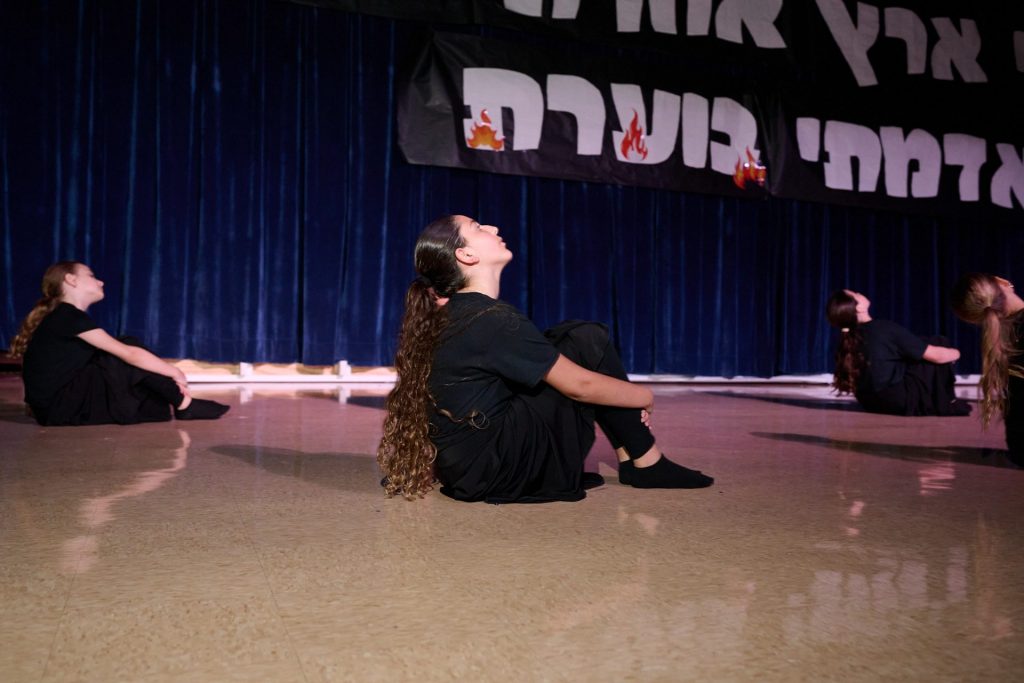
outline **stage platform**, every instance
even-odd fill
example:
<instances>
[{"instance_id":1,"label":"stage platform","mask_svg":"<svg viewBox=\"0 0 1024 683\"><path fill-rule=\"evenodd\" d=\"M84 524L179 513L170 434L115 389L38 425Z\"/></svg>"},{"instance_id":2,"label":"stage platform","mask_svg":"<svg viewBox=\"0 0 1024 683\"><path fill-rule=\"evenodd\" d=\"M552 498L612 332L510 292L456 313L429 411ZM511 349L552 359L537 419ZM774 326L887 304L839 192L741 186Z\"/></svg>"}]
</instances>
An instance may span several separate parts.
<instances>
[{"instance_id":1,"label":"stage platform","mask_svg":"<svg viewBox=\"0 0 1024 683\"><path fill-rule=\"evenodd\" d=\"M743 681L1016 680L1024 666L1024 473L1005 459L1001 424L985 432L977 418L907 418L870 415L823 387L657 384L653 429L671 458L716 477L713 488L694 491L644 491L618 485L612 448L600 436L588 464L608 479L582 502L519 506L457 503L434 492L414 502L384 497L374 457L387 385L199 385L195 394L233 405L222 421L42 429L23 414L21 380L9 374L0 384L0 681L211 681Z\"/></svg>"}]
</instances>

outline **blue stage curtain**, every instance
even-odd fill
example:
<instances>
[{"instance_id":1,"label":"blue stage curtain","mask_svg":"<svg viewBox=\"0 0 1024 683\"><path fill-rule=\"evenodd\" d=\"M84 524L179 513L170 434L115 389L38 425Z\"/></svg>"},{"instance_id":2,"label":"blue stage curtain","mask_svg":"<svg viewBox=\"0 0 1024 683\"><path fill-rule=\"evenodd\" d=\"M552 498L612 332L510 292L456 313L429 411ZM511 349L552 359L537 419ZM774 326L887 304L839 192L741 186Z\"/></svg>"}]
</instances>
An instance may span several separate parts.
<instances>
[{"instance_id":1,"label":"blue stage curtain","mask_svg":"<svg viewBox=\"0 0 1024 683\"><path fill-rule=\"evenodd\" d=\"M950 283L965 269L990 270L1013 277L1021 241L1020 228L968 224L942 217L909 216L770 199L756 201L407 165L395 146L395 73L423 26L283 3L234 0L92 1L5 2L0 5L0 174L3 265L0 347L7 346L36 297L43 268L62 257L86 261L106 283L107 299L89 311L106 330L141 337L161 355L223 361L390 364L416 236L424 224L444 212L465 213L499 226L516 256L506 272L503 296L544 326L567 317L609 322L631 372L763 376L830 371L834 335L823 320L823 303L833 287L850 286L873 298L875 315L901 322L920 334L946 334L966 352L959 371L977 371L977 332L954 321L943 300Z\"/></svg>"}]
</instances>

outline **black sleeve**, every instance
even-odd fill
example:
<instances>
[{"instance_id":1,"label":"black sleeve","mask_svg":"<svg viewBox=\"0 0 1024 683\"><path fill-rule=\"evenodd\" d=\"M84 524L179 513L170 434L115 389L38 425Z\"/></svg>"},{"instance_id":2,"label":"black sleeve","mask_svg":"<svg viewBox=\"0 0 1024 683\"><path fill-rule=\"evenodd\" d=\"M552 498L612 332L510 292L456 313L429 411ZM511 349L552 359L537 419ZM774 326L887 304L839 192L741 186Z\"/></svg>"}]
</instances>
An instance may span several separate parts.
<instances>
[{"instance_id":1,"label":"black sleeve","mask_svg":"<svg viewBox=\"0 0 1024 683\"><path fill-rule=\"evenodd\" d=\"M88 314L68 304L62 304L47 317L53 317L51 323L53 332L59 336L71 338L99 327Z\"/></svg>"},{"instance_id":2,"label":"black sleeve","mask_svg":"<svg viewBox=\"0 0 1024 683\"><path fill-rule=\"evenodd\" d=\"M492 371L510 381L530 387L536 386L544 377L557 360L559 352L525 315L510 306L501 305L487 314L492 326L491 343L488 356Z\"/></svg>"},{"instance_id":3,"label":"black sleeve","mask_svg":"<svg viewBox=\"0 0 1024 683\"><path fill-rule=\"evenodd\" d=\"M928 343L920 337L915 335L905 328L895 323L891 323L890 334L893 342L901 357L917 360L922 359Z\"/></svg>"}]
</instances>

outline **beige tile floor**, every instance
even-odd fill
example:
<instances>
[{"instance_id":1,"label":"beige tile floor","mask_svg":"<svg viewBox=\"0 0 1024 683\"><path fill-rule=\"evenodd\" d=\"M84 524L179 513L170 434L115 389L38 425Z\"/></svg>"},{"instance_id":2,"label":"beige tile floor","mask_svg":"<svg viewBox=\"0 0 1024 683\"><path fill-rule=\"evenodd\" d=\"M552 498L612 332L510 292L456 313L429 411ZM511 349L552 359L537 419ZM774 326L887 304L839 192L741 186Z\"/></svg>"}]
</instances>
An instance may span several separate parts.
<instances>
[{"instance_id":1,"label":"beige tile floor","mask_svg":"<svg viewBox=\"0 0 1024 683\"><path fill-rule=\"evenodd\" d=\"M1024 473L1004 460L999 429L984 433L975 418L900 418L867 415L829 397L824 388L659 387L655 424L661 445L678 460L717 476L715 487L700 491L639 491L617 485L610 446L600 439L590 460L610 481L580 503L521 506L461 505L435 493L413 503L383 497L373 456L381 422L380 397L354 395L341 404L337 390L205 389L201 395L233 403L232 411L220 422L42 429L22 416L19 379L4 376L0 391L0 681L733 681L1020 680L1024 671Z\"/></svg>"}]
</instances>

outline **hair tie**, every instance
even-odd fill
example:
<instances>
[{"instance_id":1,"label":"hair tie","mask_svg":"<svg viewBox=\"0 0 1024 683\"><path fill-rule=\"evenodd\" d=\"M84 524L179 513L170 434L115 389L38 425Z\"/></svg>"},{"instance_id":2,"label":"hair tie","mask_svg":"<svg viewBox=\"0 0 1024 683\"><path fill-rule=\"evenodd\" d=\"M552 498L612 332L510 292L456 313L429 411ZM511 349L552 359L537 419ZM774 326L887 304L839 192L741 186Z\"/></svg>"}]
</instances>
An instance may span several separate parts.
<instances>
[{"instance_id":1,"label":"hair tie","mask_svg":"<svg viewBox=\"0 0 1024 683\"><path fill-rule=\"evenodd\" d=\"M425 287L429 288L433 288L433 284L430 279L423 275L419 275L414 281L419 283Z\"/></svg>"}]
</instances>

